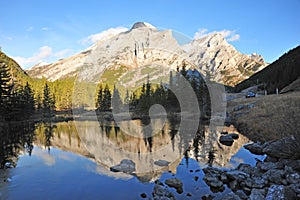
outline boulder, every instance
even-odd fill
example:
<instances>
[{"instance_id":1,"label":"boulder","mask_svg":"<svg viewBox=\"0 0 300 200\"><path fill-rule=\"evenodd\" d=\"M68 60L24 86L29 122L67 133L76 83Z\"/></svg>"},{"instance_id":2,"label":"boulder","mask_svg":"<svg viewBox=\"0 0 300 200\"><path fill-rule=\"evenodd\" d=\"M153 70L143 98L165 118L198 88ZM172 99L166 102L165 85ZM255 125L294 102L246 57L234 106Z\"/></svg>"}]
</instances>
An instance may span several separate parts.
<instances>
[{"instance_id":1,"label":"boulder","mask_svg":"<svg viewBox=\"0 0 300 200\"><path fill-rule=\"evenodd\" d=\"M224 145L229 146L231 146L232 145L234 141L232 137L229 135L221 135L219 139L219 142Z\"/></svg>"},{"instance_id":2,"label":"boulder","mask_svg":"<svg viewBox=\"0 0 300 200\"><path fill-rule=\"evenodd\" d=\"M231 180L239 180L237 181L246 180L249 176L249 174L247 174L238 170L231 170L233 171L229 171L226 173L228 178Z\"/></svg>"},{"instance_id":3,"label":"boulder","mask_svg":"<svg viewBox=\"0 0 300 200\"><path fill-rule=\"evenodd\" d=\"M293 136L289 136L289 137L282 138L282 139L269 142L268 141L265 145L264 143L263 153L264 153L272 157L279 158L293 159L295 160L300 159L300 144L298 140Z\"/></svg>"},{"instance_id":4,"label":"boulder","mask_svg":"<svg viewBox=\"0 0 300 200\"><path fill-rule=\"evenodd\" d=\"M154 164L162 167L165 166L167 166L171 163L165 160L157 160L159 161L155 161Z\"/></svg>"},{"instance_id":5,"label":"boulder","mask_svg":"<svg viewBox=\"0 0 300 200\"><path fill-rule=\"evenodd\" d=\"M264 192L265 194L265 190L261 189L253 189L251 192L250 197L249 195L249 200L256 200L265 199L264 196L265 198Z\"/></svg>"},{"instance_id":6,"label":"boulder","mask_svg":"<svg viewBox=\"0 0 300 200\"><path fill-rule=\"evenodd\" d=\"M265 200L277 200L292 199L296 199L296 195L293 190L289 187L282 185L271 185L268 190Z\"/></svg>"},{"instance_id":7,"label":"boulder","mask_svg":"<svg viewBox=\"0 0 300 200\"><path fill-rule=\"evenodd\" d=\"M232 192L231 192L227 194L226 193L223 197L222 195L222 200L240 200L240 197Z\"/></svg>"},{"instance_id":8,"label":"boulder","mask_svg":"<svg viewBox=\"0 0 300 200\"><path fill-rule=\"evenodd\" d=\"M251 152L252 154L259 155L264 155L263 149L263 145L259 143L252 143L244 145L244 148Z\"/></svg>"},{"instance_id":9,"label":"boulder","mask_svg":"<svg viewBox=\"0 0 300 200\"><path fill-rule=\"evenodd\" d=\"M120 163L120 164L110 167L110 171L115 172L122 172L130 174L134 172L135 171L136 171L135 167L135 163L131 160L127 159L123 159Z\"/></svg>"},{"instance_id":10,"label":"boulder","mask_svg":"<svg viewBox=\"0 0 300 200\"><path fill-rule=\"evenodd\" d=\"M248 197L243 190L239 190L235 191L235 194L239 196L239 198L243 200L247 200L248 198Z\"/></svg>"},{"instance_id":11,"label":"boulder","mask_svg":"<svg viewBox=\"0 0 300 200\"><path fill-rule=\"evenodd\" d=\"M223 182L221 181L216 177L208 175L205 175L203 179L206 183L208 185L211 187L215 188L219 188L223 187Z\"/></svg>"},{"instance_id":12,"label":"boulder","mask_svg":"<svg viewBox=\"0 0 300 200\"><path fill-rule=\"evenodd\" d=\"M280 162L258 162L256 166L263 171L267 171L271 169L284 169L284 164Z\"/></svg>"},{"instance_id":13,"label":"boulder","mask_svg":"<svg viewBox=\"0 0 300 200\"><path fill-rule=\"evenodd\" d=\"M173 193L171 192L166 188L160 185L155 185L153 190L152 195L154 200L175 200L175 197Z\"/></svg>"},{"instance_id":14,"label":"boulder","mask_svg":"<svg viewBox=\"0 0 300 200\"><path fill-rule=\"evenodd\" d=\"M227 135L229 136L233 139L238 139L239 138L239 134L234 133L231 133Z\"/></svg>"},{"instance_id":15,"label":"boulder","mask_svg":"<svg viewBox=\"0 0 300 200\"><path fill-rule=\"evenodd\" d=\"M268 181L274 184L280 184L282 181L284 175L284 171L282 170L273 169L269 169L265 174L266 178L267 176Z\"/></svg>"},{"instance_id":16,"label":"boulder","mask_svg":"<svg viewBox=\"0 0 300 200\"><path fill-rule=\"evenodd\" d=\"M286 175L286 180L287 178L288 183L292 184L296 184L299 183L300 185L300 175L296 172L294 173L293 173Z\"/></svg>"},{"instance_id":17,"label":"boulder","mask_svg":"<svg viewBox=\"0 0 300 200\"><path fill-rule=\"evenodd\" d=\"M176 189L177 193L181 194L183 191L183 187L182 189L183 184L182 181L177 178L170 178L166 180L165 179L165 184L168 185L168 186Z\"/></svg>"}]
</instances>

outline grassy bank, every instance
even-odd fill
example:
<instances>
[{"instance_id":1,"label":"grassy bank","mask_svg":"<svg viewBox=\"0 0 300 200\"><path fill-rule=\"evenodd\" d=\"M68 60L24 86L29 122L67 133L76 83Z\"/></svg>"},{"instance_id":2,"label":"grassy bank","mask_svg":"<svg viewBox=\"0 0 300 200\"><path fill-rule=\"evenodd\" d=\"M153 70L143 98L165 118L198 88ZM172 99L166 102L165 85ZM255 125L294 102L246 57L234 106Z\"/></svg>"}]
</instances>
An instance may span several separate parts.
<instances>
[{"instance_id":1,"label":"grassy bank","mask_svg":"<svg viewBox=\"0 0 300 200\"><path fill-rule=\"evenodd\" d=\"M297 137L300 141L300 92L293 92L284 94L276 95L271 95L245 99L245 98L234 99L234 100L228 102L228 110L232 119L233 124L236 126L239 131L250 139L254 141L266 141L275 139L279 139L286 136L293 135Z\"/></svg>"}]
</instances>

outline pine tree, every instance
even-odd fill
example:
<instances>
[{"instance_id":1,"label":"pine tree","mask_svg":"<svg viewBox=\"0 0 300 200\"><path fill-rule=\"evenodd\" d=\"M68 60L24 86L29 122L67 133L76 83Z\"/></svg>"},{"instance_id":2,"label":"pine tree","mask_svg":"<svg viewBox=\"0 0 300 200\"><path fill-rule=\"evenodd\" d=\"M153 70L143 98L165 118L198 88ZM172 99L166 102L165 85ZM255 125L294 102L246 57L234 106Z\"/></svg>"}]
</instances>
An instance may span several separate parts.
<instances>
[{"instance_id":1,"label":"pine tree","mask_svg":"<svg viewBox=\"0 0 300 200\"><path fill-rule=\"evenodd\" d=\"M128 89L127 88L124 100L124 104L127 105L130 103L130 98Z\"/></svg>"},{"instance_id":2,"label":"pine tree","mask_svg":"<svg viewBox=\"0 0 300 200\"><path fill-rule=\"evenodd\" d=\"M123 106L123 105L118 89L114 86L113 94L112 99L112 108L114 111L115 112L121 112L121 110Z\"/></svg>"},{"instance_id":3,"label":"pine tree","mask_svg":"<svg viewBox=\"0 0 300 200\"><path fill-rule=\"evenodd\" d=\"M104 89L103 96L103 106L102 111L110 111L111 109L111 93L107 84L106 85Z\"/></svg>"},{"instance_id":4,"label":"pine tree","mask_svg":"<svg viewBox=\"0 0 300 200\"><path fill-rule=\"evenodd\" d=\"M9 72L9 70L6 64L2 64L0 67L0 116L1 114L3 118L5 118L9 109L8 106L10 99L12 88L10 82L11 78Z\"/></svg>"},{"instance_id":5,"label":"pine tree","mask_svg":"<svg viewBox=\"0 0 300 200\"><path fill-rule=\"evenodd\" d=\"M24 109L24 114L27 116L31 115L34 111L35 109L34 107L35 103L32 90L28 83L29 82L27 82L23 90L23 98L25 102Z\"/></svg>"},{"instance_id":6,"label":"pine tree","mask_svg":"<svg viewBox=\"0 0 300 200\"><path fill-rule=\"evenodd\" d=\"M103 88L101 83L99 86L96 102L96 109L100 111L103 106Z\"/></svg>"},{"instance_id":7,"label":"pine tree","mask_svg":"<svg viewBox=\"0 0 300 200\"><path fill-rule=\"evenodd\" d=\"M50 89L47 83L47 81L44 87L43 94L43 96L44 94L42 103L44 116L48 116L47 117L51 116L51 114L55 107L55 100L53 99L53 95L51 94Z\"/></svg>"}]
</instances>

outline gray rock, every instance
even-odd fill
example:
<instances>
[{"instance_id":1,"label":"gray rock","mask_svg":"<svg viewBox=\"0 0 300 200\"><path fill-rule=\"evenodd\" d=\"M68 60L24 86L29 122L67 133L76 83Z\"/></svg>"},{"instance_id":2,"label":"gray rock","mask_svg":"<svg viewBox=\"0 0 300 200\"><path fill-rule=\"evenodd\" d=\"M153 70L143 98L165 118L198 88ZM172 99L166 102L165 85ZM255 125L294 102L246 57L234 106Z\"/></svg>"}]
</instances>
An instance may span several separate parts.
<instances>
[{"instance_id":1,"label":"gray rock","mask_svg":"<svg viewBox=\"0 0 300 200\"><path fill-rule=\"evenodd\" d=\"M283 178L284 172L283 170L269 169L271 170L268 170L265 174L266 178L267 176L268 181L272 183L279 184L281 183Z\"/></svg>"},{"instance_id":2,"label":"gray rock","mask_svg":"<svg viewBox=\"0 0 300 200\"><path fill-rule=\"evenodd\" d=\"M227 176L226 173L227 172L225 172L221 174L220 179L223 183L227 183L229 181Z\"/></svg>"},{"instance_id":3,"label":"gray rock","mask_svg":"<svg viewBox=\"0 0 300 200\"><path fill-rule=\"evenodd\" d=\"M221 135L219 139L219 142L224 145L229 146L231 146L232 145L234 141L232 137L229 135Z\"/></svg>"},{"instance_id":4,"label":"gray rock","mask_svg":"<svg viewBox=\"0 0 300 200\"><path fill-rule=\"evenodd\" d=\"M237 170L234 170L226 172L228 178L232 180L239 180L237 181L246 180L249 176L249 174L247 174L241 171Z\"/></svg>"},{"instance_id":5,"label":"gray rock","mask_svg":"<svg viewBox=\"0 0 300 200\"><path fill-rule=\"evenodd\" d=\"M249 200L263 200L265 197L264 192L265 194L265 191L260 189L252 189L251 193L249 197Z\"/></svg>"},{"instance_id":6,"label":"gray rock","mask_svg":"<svg viewBox=\"0 0 300 200\"><path fill-rule=\"evenodd\" d=\"M146 193L143 193L139 195L143 198L146 198L147 197Z\"/></svg>"},{"instance_id":7,"label":"gray rock","mask_svg":"<svg viewBox=\"0 0 300 200\"><path fill-rule=\"evenodd\" d=\"M253 170L251 166L252 165L242 163L240 164L239 165L236 169L243 172L247 174L251 174L252 170Z\"/></svg>"},{"instance_id":8,"label":"gray rock","mask_svg":"<svg viewBox=\"0 0 300 200\"><path fill-rule=\"evenodd\" d=\"M203 179L206 183L208 185L211 187L216 188L221 188L223 186L223 182L218 179L218 178L213 176L205 175Z\"/></svg>"},{"instance_id":9,"label":"gray rock","mask_svg":"<svg viewBox=\"0 0 300 200\"><path fill-rule=\"evenodd\" d=\"M296 160L284 159L280 159L280 161L279 161L282 165L290 167L295 171L299 173L300 173L300 160Z\"/></svg>"},{"instance_id":10,"label":"gray rock","mask_svg":"<svg viewBox=\"0 0 300 200\"><path fill-rule=\"evenodd\" d=\"M284 167L284 165L280 162L258 162L257 165L257 167L264 171L267 171L271 169L283 169Z\"/></svg>"},{"instance_id":11,"label":"gray rock","mask_svg":"<svg viewBox=\"0 0 300 200\"><path fill-rule=\"evenodd\" d=\"M224 142L233 142L234 141L232 137L228 134L229 135L221 135L219 139L219 140L221 143Z\"/></svg>"},{"instance_id":12,"label":"gray rock","mask_svg":"<svg viewBox=\"0 0 300 200\"><path fill-rule=\"evenodd\" d=\"M260 189L264 188L266 184L266 180L264 178L260 177L254 177L252 180L252 187L255 188Z\"/></svg>"},{"instance_id":13,"label":"gray rock","mask_svg":"<svg viewBox=\"0 0 300 200\"><path fill-rule=\"evenodd\" d=\"M300 175L296 172L294 173L288 174L286 177L287 181L291 184L293 184L300 183Z\"/></svg>"},{"instance_id":14,"label":"gray rock","mask_svg":"<svg viewBox=\"0 0 300 200\"><path fill-rule=\"evenodd\" d=\"M160 185L155 185L153 190L152 195L154 200L175 200L175 197L173 193L171 192L166 188Z\"/></svg>"},{"instance_id":15,"label":"gray rock","mask_svg":"<svg viewBox=\"0 0 300 200\"><path fill-rule=\"evenodd\" d=\"M231 133L227 135L229 136L233 139L238 139L239 138L239 134L234 133Z\"/></svg>"},{"instance_id":16,"label":"gray rock","mask_svg":"<svg viewBox=\"0 0 300 200\"><path fill-rule=\"evenodd\" d=\"M250 143L252 144L248 144L244 145L244 148L251 152L253 154L258 155L262 155L264 154L263 149L263 145L259 143Z\"/></svg>"},{"instance_id":17,"label":"gray rock","mask_svg":"<svg viewBox=\"0 0 300 200\"><path fill-rule=\"evenodd\" d=\"M264 145L263 152L272 157L280 158L295 159L300 159L300 144L293 135L282 139L269 142L265 144Z\"/></svg>"},{"instance_id":18,"label":"gray rock","mask_svg":"<svg viewBox=\"0 0 300 200\"><path fill-rule=\"evenodd\" d=\"M240 200L240 197L232 192L231 192L227 194L223 196L222 195L222 200Z\"/></svg>"},{"instance_id":19,"label":"gray rock","mask_svg":"<svg viewBox=\"0 0 300 200\"><path fill-rule=\"evenodd\" d=\"M135 163L131 160L127 159L123 159L120 163L120 164L110 167L110 170L113 172L122 172L130 174L134 172L135 171L136 171L135 167Z\"/></svg>"},{"instance_id":20,"label":"gray rock","mask_svg":"<svg viewBox=\"0 0 300 200\"><path fill-rule=\"evenodd\" d=\"M157 160L159 161L155 161L154 164L160 166L167 166L171 163L165 160Z\"/></svg>"},{"instance_id":21,"label":"gray rock","mask_svg":"<svg viewBox=\"0 0 300 200\"><path fill-rule=\"evenodd\" d=\"M292 199L296 199L296 195L292 189L286 186L280 185L271 185L268 190L265 200L279 200Z\"/></svg>"},{"instance_id":22,"label":"gray rock","mask_svg":"<svg viewBox=\"0 0 300 200\"><path fill-rule=\"evenodd\" d=\"M239 196L240 198L240 199L244 200L248 199L248 197L243 190L239 190L235 191L235 194Z\"/></svg>"},{"instance_id":23,"label":"gray rock","mask_svg":"<svg viewBox=\"0 0 300 200\"><path fill-rule=\"evenodd\" d=\"M232 180L234 181L229 182L229 184L227 184L231 190L237 190L238 185L238 181L236 180Z\"/></svg>"},{"instance_id":24,"label":"gray rock","mask_svg":"<svg viewBox=\"0 0 300 200\"><path fill-rule=\"evenodd\" d=\"M183 191L183 185L182 181L177 178L170 178L166 180L165 179L165 184L168 185L168 186L176 189L177 193L181 194Z\"/></svg>"},{"instance_id":25,"label":"gray rock","mask_svg":"<svg viewBox=\"0 0 300 200\"><path fill-rule=\"evenodd\" d=\"M200 198L203 200L212 200L214 197L212 195L208 194L203 196Z\"/></svg>"}]
</instances>

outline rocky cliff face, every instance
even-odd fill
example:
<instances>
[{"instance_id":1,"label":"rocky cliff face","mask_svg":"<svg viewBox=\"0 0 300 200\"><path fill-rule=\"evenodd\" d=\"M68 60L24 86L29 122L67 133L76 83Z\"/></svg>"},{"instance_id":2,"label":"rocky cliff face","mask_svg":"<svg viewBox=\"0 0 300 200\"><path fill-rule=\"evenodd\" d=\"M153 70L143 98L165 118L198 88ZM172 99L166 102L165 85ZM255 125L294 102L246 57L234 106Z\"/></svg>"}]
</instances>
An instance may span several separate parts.
<instances>
[{"instance_id":1,"label":"rocky cliff face","mask_svg":"<svg viewBox=\"0 0 300 200\"><path fill-rule=\"evenodd\" d=\"M171 30L160 31L148 23L138 22L128 31L119 34L107 39L100 41L81 53L58 61L54 63L42 66L38 65L31 68L27 71L30 75L39 78L43 76L52 81L65 77L77 75L80 80L86 80L94 82L99 82L103 73L107 70L116 69L124 66L128 71L132 69L154 66L161 68L165 67L175 69L181 66L185 59L188 63L188 67L198 69L205 75L209 74L210 78L213 80L226 85L233 85L247 78L254 73L264 68L266 64L261 56L255 54L249 55L244 55L240 53L231 45L219 33L210 34L198 40L194 40L187 44L182 46L179 45ZM136 77L138 80L142 77Z\"/></svg>"}]
</instances>

